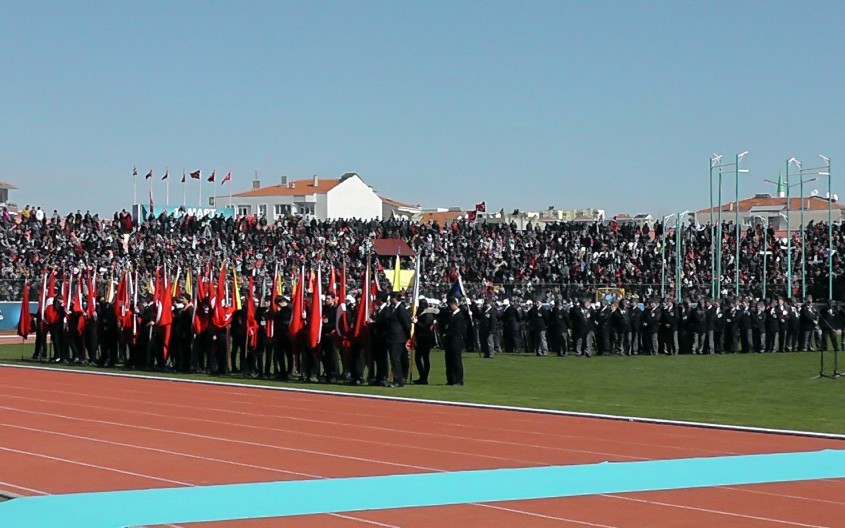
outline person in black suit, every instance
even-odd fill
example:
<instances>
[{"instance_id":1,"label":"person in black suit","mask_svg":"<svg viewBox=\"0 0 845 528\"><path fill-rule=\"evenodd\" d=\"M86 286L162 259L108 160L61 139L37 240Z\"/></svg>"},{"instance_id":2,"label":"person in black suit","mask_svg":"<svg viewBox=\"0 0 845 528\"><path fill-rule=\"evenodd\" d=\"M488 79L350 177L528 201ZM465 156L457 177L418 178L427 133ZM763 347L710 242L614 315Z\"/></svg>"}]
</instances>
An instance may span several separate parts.
<instances>
[{"instance_id":1,"label":"person in black suit","mask_svg":"<svg viewBox=\"0 0 845 528\"><path fill-rule=\"evenodd\" d=\"M630 351L630 317L625 298L620 300L612 304L612 311L610 317L610 325L612 330L613 344L613 349L616 354L621 356L628 355Z\"/></svg>"},{"instance_id":2,"label":"person in black suit","mask_svg":"<svg viewBox=\"0 0 845 528\"><path fill-rule=\"evenodd\" d=\"M522 340L520 330L520 324L521 318L518 311L515 306L511 305L510 300L506 299L503 302L502 324L504 345L504 351L508 353L520 353L522 350Z\"/></svg>"},{"instance_id":3,"label":"person in black suit","mask_svg":"<svg viewBox=\"0 0 845 528\"><path fill-rule=\"evenodd\" d=\"M379 291L374 301L375 310L370 327L371 331L371 352L375 369L375 374L369 385L389 386L388 371L389 367L388 360L389 355L388 346L388 332L391 325L390 319L394 317L391 309L387 301L388 297L386 292Z\"/></svg>"},{"instance_id":4,"label":"person in black suit","mask_svg":"<svg viewBox=\"0 0 845 528\"><path fill-rule=\"evenodd\" d=\"M401 303L401 293L393 292L390 296L390 305L387 309L388 315L385 316L386 326L385 340L390 360L393 377L393 382L389 385L395 388L404 387L409 369L409 360L407 348L407 343L410 338L411 318L405 305Z\"/></svg>"},{"instance_id":5,"label":"person in black suit","mask_svg":"<svg viewBox=\"0 0 845 528\"><path fill-rule=\"evenodd\" d=\"M594 329L594 314L590 304L590 300L585 298L580 306L574 305L570 311L570 315L572 326L574 345L577 355L581 356L592 357Z\"/></svg>"},{"instance_id":6,"label":"person in black suit","mask_svg":"<svg viewBox=\"0 0 845 528\"><path fill-rule=\"evenodd\" d=\"M829 339L834 351L839 351L839 336L841 329L840 309L835 305L833 300L829 300L821 314L821 333L822 337L821 344L822 349L826 349Z\"/></svg>"},{"instance_id":7,"label":"person in black suit","mask_svg":"<svg viewBox=\"0 0 845 528\"><path fill-rule=\"evenodd\" d=\"M492 358L495 354L495 341L494 337L497 324L497 312L489 300L485 300L483 308L478 318L479 337L482 353L485 358Z\"/></svg>"},{"instance_id":8,"label":"person in black suit","mask_svg":"<svg viewBox=\"0 0 845 528\"><path fill-rule=\"evenodd\" d=\"M531 352L538 356L546 356L548 352L547 333L546 312L540 300L535 299L532 306L528 311L526 315L528 331L530 336Z\"/></svg>"},{"instance_id":9,"label":"person in black suit","mask_svg":"<svg viewBox=\"0 0 845 528\"><path fill-rule=\"evenodd\" d=\"M430 371L430 352L435 343L435 327L437 310L430 308L426 299L420 299L417 312L418 314L413 321L415 328L414 342L415 344L415 363L418 375L418 379L413 382L414 384L427 385Z\"/></svg>"},{"instance_id":10,"label":"person in black suit","mask_svg":"<svg viewBox=\"0 0 845 528\"><path fill-rule=\"evenodd\" d=\"M709 300L700 299L697 303L695 308L691 310L690 315L690 324L689 322L691 341L691 351L693 354L700 355L704 353L706 339L708 330L707 326L707 322L709 306Z\"/></svg>"},{"instance_id":11,"label":"person in black suit","mask_svg":"<svg viewBox=\"0 0 845 528\"><path fill-rule=\"evenodd\" d=\"M447 385L458 386L463 386L464 382L464 374L461 354L464 347L464 337L466 329L466 325L465 320L462 316L458 307L458 301L453 298L449 298L447 302L449 313L445 328L444 337L444 343L446 366Z\"/></svg>"},{"instance_id":12,"label":"person in black suit","mask_svg":"<svg viewBox=\"0 0 845 528\"><path fill-rule=\"evenodd\" d=\"M819 325L820 317L818 312L813 304L813 300L811 296L807 296L800 312L800 321L801 341L800 350L809 351L816 351L815 345L817 334L821 333Z\"/></svg>"},{"instance_id":13,"label":"person in black suit","mask_svg":"<svg viewBox=\"0 0 845 528\"><path fill-rule=\"evenodd\" d=\"M650 355L657 355L659 350L658 336L662 317L662 312L656 299L652 299L649 304L643 315L643 341Z\"/></svg>"}]
</instances>

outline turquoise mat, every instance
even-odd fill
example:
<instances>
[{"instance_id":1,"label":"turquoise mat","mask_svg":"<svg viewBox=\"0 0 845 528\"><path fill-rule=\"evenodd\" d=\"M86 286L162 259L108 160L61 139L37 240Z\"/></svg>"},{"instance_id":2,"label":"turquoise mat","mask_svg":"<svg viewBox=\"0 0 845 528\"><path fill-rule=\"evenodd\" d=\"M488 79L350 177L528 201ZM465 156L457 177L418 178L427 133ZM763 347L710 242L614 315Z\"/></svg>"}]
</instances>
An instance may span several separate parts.
<instances>
[{"instance_id":1,"label":"turquoise mat","mask_svg":"<svg viewBox=\"0 0 845 528\"><path fill-rule=\"evenodd\" d=\"M809 452L542 467L315 480L307 480L60 495L16 499L0 504L0 526L13 528L121 528L129 526L200 522L446 505L551 498L610 493L620 493L837 478L845 478L845 449Z\"/></svg>"}]
</instances>

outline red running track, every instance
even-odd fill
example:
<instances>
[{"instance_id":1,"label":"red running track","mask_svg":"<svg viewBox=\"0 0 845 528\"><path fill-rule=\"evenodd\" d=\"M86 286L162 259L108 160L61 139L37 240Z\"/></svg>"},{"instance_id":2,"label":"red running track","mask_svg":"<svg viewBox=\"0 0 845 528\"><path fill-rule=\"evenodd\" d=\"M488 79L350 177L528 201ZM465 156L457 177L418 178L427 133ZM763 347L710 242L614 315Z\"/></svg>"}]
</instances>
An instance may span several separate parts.
<instances>
[{"instance_id":1,"label":"red running track","mask_svg":"<svg viewBox=\"0 0 845 528\"><path fill-rule=\"evenodd\" d=\"M522 412L347 397L320 394L87 374L67 371L23 369L0 367L0 489L27 495L423 472L571 464L814 450L845 447L839 440L619 421ZM580 526L627 528L696 526L741 527L845 527L845 480L822 480L796 483L743 486L378 511L286 518L285 527L399 527ZM278 518L220 523L202 523L195 526L248 528L279 526Z\"/></svg>"}]
</instances>

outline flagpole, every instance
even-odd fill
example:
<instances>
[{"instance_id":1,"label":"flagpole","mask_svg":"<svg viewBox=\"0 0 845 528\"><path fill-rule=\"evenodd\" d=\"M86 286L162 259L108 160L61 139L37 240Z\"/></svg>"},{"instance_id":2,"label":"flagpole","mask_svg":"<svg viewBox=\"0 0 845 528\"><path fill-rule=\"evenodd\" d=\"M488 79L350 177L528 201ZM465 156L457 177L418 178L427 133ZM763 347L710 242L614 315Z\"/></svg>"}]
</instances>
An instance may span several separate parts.
<instances>
[{"instance_id":1,"label":"flagpole","mask_svg":"<svg viewBox=\"0 0 845 528\"><path fill-rule=\"evenodd\" d=\"M229 202L228 204L231 209L232 203L232 181L231 172L229 172L228 186L229 194Z\"/></svg>"},{"instance_id":2,"label":"flagpole","mask_svg":"<svg viewBox=\"0 0 845 528\"><path fill-rule=\"evenodd\" d=\"M137 169L135 166L133 169L133 206L138 203L137 202Z\"/></svg>"},{"instance_id":3,"label":"flagpole","mask_svg":"<svg viewBox=\"0 0 845 528\"><path fill-rule=\"evenodd\" d=\"M152 195L152 182L153 178L152 171L152 167L150 167L149 173L150 177L148 178L147 178L149 182L149 193L151 197Z\"/></svg>"},{"instance_id":4,"label":"flagpole","mask_svg":"<svg viewBox=\"0 0 845 528\"><path fill-rule=\"evenodd\" d=\"M199 177L200 175L199 182L199 195L198 208L202 208L202 174L200 171Z\"/></svg>"},{"instance_id":5,"label":"flagpole","mask_svg":"<svg viewBox=\"0 0 845 528\"><path fill-rule=\"evenodd\" d=\"M166 177L167 175L166 182L166 202L165 206L170 204L169 195L169 168L166 168Z\"/></svg>"},{"instance_id":6,"label":"flagpole","mask_svg":"<svg viewBox=\"0 0 845 528\"><path fill-rule=\"evenodd\" d=\"M182 180L183 190L183 205L182 203L183 209L186 205L186 171L183 167L183 176Z\"/></svg>"}]
</instances>

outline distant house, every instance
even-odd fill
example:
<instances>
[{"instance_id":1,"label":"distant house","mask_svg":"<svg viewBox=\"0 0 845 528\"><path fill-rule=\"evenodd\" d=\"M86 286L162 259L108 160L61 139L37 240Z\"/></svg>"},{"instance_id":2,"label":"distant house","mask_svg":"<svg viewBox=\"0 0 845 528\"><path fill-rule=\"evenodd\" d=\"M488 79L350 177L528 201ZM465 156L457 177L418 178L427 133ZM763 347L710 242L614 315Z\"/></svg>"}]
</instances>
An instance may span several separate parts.
<instances>
[{"instance_id":1,"label":"distant house","mask_svg":"<svg viewBox=\"0 0 845 528\"><path fill-rule=\"evenodd\" d=\"M412 220L419 220L422 214L422 208L418 205L411 205L381 196L382 204L382 218L386 219L397 218Z\"/></svg>"},{"instance_id":2,"label":"distant house","mask_svg":"<svg viewBox=\"0 0 845 528\"><path fill-rule=\"evenodd\" d=\"M844 207L835 200L829 200L820 196L798 197L790 197L788 203L785 196L772 196L768 194L757 194L752 197L740 200L737 204L730 202L718 207L701 209L695 213L698 222L705 224L710 223L710 216L712 212L714 223L718 223L719 212L723 222L733 222L738 215L741 227L763 224L768 221L770 226L776 231L785 231L788 217L791 231L800 228L802 209L805 224L811 222L827 222L829 207L831 216L833 222L842 222Z\"/></svg>"},{"instance_id":3,"label":"distant house","mask_svg":"<svg viewBox=\"0 0 845 528\"><path fill-rule=\"evenodd\" d=\"M232 204L237 214L262 216L271 221L289 215L304 216L320 220L333 219L383 219L384 201L357 173L346 173L339 178L327 179L315 175L311 178L290 181L283 175L278 184L262 186L259 180L253 181L253 189L232 195ZM212 203L227 204L230 197L226 195L212 198Z\"/></svg>"}]
</instances>

